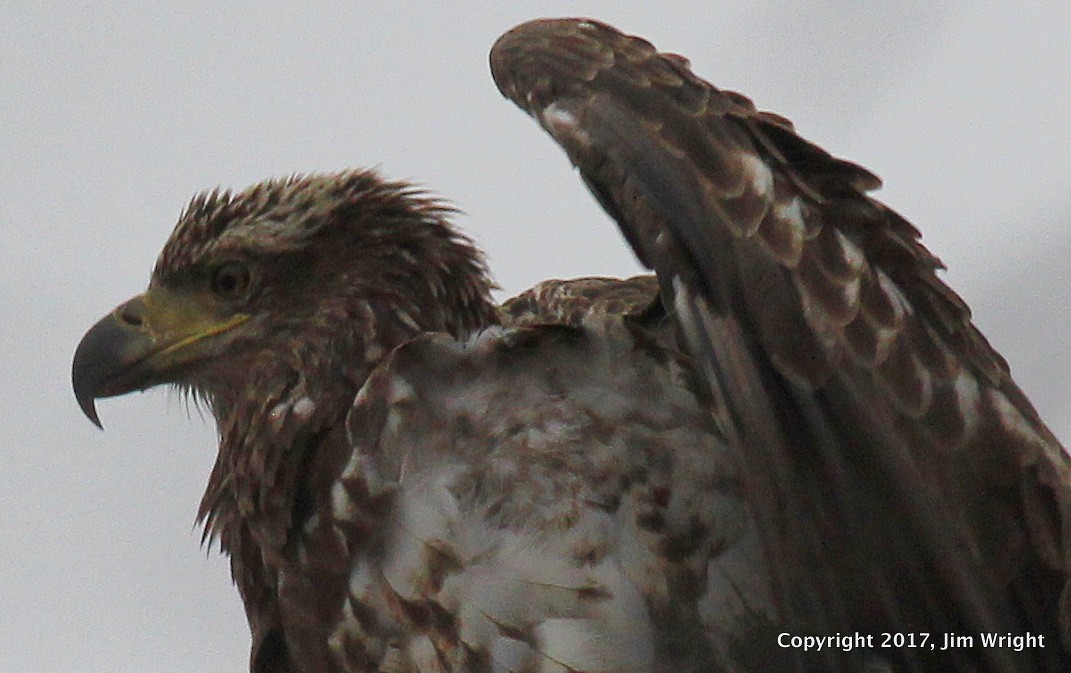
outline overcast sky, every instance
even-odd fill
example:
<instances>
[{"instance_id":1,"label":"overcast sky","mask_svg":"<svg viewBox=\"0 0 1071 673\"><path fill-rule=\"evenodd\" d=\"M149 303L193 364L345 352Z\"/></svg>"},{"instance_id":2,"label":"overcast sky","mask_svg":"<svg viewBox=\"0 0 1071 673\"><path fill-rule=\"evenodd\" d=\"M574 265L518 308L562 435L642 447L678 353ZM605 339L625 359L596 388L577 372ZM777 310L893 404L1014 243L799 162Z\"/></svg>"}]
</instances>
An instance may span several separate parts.
<instances>
[{"instance_id":1,"label":"overcast sky","mask_svg":"<svg viewBox=\"0 0 1071 673\"><path fill-rule=\"evenodd\" d=\"M0 305L3 364L0 417L0 671L237 672L246 668L249 635L223 557L203 551L192 519L215 454L214 428L172 394L158 391L101 403L102 434L81 417L69 388L69 360L81 333L114 305L144 288L154 259L183 206L196 191L218 185L239 188L270 176L377 164L388 176L413 178L453 200L466 213L460 223L484 245L503 290L512 294L545 277L631 274L638 268L608 219L597 210L559 151L526 116L497 95L485 59L495 37L526 18L554 15L593 15L690 57L696 72L794 120L802 134L884 177L883 199L923 229L925 242L951 267L947 277L971 304L982 329L1011 362L1016 378L1060 436L1071 440L1071 261L1071 113L1071 2L974 2L797 3L793 2L399 2L297 3L275 8L261 2L169 3L163 12L139 2L55 3L6 0L0 5Z\"/></svg>"}]
</instances>

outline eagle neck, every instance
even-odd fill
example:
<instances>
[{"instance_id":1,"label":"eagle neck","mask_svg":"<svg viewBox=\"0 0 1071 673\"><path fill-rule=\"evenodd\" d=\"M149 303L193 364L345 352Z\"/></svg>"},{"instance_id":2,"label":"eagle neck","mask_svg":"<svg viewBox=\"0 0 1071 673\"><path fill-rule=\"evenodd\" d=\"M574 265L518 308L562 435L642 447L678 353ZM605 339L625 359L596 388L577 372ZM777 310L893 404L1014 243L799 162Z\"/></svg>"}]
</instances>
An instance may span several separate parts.
<instances>
[{"instance_id":1,"label":"eagle neck","mask_svg":"<svg viewBox=\"0 0 1071 673\"><path fill-rule=\"evenodd\" d=\"M317 326L297 342L279 341L252 356L240 367L231 372L228 385L218 385L208 395L219 431L219 453L198 512L206 542L218 539L224 551L230 553L239 534L254 540L264 556L282 550L305 512L299 511L302 483L311 464L329 448L343 450L347 447L323 447L329 436L335 444L346 440L331 431L342 427L353 400L371 372L394 348L422 332L445 331L459 337L492 324L496 315L493 303L478 295L461 310L443 312L441 303L432 310L422 310L423 302L404 301L394 294L365 294L346 303L329 305L312 323Z\"/></svg>"}]
</instances>

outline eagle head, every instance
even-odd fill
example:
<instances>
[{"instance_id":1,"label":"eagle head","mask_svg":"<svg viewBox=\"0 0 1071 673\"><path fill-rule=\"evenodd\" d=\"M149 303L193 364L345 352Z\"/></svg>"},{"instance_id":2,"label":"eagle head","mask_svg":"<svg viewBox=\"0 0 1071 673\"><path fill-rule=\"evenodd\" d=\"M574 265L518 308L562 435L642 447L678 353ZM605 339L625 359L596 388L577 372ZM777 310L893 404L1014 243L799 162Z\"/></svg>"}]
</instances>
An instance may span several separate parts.
<instances>
[{"instance_id":1,"label":"eagle head","mask_svg":"<svg viewBox=\"0 0 1071 673\"><path fill-rule=\"evenodd\" d=\"M157 261L147 291L118 306L85 334L74 355L71 380L79 405L90 420L100 426L94 400L168 383L181 386L207 401L217 416L246 399L268 396L272 386L292 386L299 377L303 386L354 392L377 360L395 345L420 331L444 331L459 335L494 321L494 310L489 294L492 288L480 252L446 220L454 210L408 184L386 181L370 170L340 172L265 181L237 193L217 190L197 195L185 209Z\"/></svg>"}]
</instances>

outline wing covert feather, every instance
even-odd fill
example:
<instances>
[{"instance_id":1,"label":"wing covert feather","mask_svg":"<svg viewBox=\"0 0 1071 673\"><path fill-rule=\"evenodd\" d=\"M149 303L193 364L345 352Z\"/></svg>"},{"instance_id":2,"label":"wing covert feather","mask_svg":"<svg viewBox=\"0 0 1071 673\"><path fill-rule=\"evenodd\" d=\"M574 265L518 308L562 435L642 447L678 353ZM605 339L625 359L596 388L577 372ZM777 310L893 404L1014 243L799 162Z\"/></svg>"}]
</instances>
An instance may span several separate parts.
<instances>
[{"instance_id":1,"label":"wing covert feather","mask_svg":"<svg viewBox=\"0 0 1071 673\"><path fill-rule=\"evenodd\" d=\"M501 92L534 117L565 151L597 199L617 222L641 261L658 273L664 303L675 308L682 334L713 391L715 419L737 442L753 509L770 556L784 561L780 597L796 620L823 631L833 628L1044 633L1053 646L1028 652L994 649L936 655L902 651L906 664L922 670L1055 671L1071 665L1068 585L1071 508L1071 465L1065 452L1010 377L1007 365L972 324L969 308L936 274L942 263L921 245L917 228L865 192L881 185L872 172L836 157L798 136L789 122L695 76L681 56L658 53L650 43L589 19L530 21L503 35L491 52L491 71ZM830 559L826 544L845 560Z\"/></svg>"}]
</instances>

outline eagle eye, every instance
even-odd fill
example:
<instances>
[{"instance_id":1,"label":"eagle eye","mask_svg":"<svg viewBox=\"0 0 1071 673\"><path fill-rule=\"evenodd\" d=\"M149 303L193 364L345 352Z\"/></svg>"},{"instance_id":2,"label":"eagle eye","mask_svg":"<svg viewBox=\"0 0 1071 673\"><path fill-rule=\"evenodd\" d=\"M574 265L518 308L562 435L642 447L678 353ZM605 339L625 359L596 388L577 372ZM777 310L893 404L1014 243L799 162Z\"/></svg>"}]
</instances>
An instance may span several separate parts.
<instances>
[{"instance_id":1,"label":"eagle eye","mask_svg":"<svg viewBox=\"0 0 1071 673\"><path fill-rule=\"evenodd\" d=\"M214 271L211 282L211 290L219 297L225 299L235 299L244 295L251 283L251 271L247 265L238 261L228 261L218 266Z\"/></svg>"}]
</instances>

